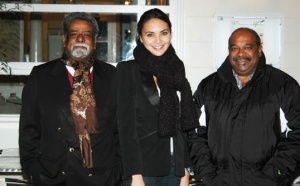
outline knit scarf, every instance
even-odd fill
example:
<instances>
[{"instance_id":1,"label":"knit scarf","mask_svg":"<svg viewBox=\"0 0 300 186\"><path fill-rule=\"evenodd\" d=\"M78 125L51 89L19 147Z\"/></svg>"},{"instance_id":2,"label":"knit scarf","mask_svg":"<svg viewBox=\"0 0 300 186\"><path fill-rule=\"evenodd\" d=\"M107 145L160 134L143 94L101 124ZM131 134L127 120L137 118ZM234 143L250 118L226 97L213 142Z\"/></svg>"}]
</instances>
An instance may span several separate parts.
<instances>
[{"instance_id":1,"label":"knit scarf","mask_svg":"<svg viewBox=\"0 0 300 186\"><path fill-rule=\"evenodd\" d=\"M196 110L195 106L193 102L191 89L188 81L185 75L185 70L183 62L179 59L175 52L174 48L170 45L165 53L161 56L154 56L151 52L146 49L144 45L139 42L133 52L134 57L137 62L141 67L150 72L157 77L157 81L161 92L160 97L159 109L158 122L158 135L161 137L169 137L176 136L176 132L179 122L183 131L189 130L198 126ZM177 94L177 91L179 91L181 95L181 100L180 104Z\"/></svg>"},{"instance_id":2,"label":"knit scarf","mask_svg":"<svg viewBox=\"0 0 300 186\"><path fill-rule=\"evenodd\" d=\"M98 121L96 113L96 103L93 91L92 86L90 75L90 69L95 61L92 58L87 61L75 61L70 58L65 52L61 59L65 64L74 68L75 72L73 78L72 93L70 97L70 106L72 113L73 118L75 125L75 132L79 137L80 147L83 167L91 168L93 167L92 154L90 135L92 133L97 133L99 130L97 125Z\"/></svg>"}]
</instances>

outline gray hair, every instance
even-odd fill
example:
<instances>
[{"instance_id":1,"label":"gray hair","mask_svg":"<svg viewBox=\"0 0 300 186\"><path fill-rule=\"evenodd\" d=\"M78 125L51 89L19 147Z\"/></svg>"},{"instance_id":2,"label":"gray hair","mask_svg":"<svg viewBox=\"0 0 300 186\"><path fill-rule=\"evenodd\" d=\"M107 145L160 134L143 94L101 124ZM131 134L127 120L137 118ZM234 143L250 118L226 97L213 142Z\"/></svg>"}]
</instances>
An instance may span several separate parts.
<instances>
[{"instance_id":1,"label":"gray hair","mask_svg":"<svg viewBox=\"0 0 300 186\"><path fill-rule=\"evenodd\" d=\"M89 22L92 25L93 29L93 33L95 37L95 39L98 35L99 29L98 24L95 18L92 16L86 13L82 12L75 12L66 16L63 23L63 29L64 35L67 35L68 29L71 22L75 20L81 20Z\"/></svg>"}]
</instances>

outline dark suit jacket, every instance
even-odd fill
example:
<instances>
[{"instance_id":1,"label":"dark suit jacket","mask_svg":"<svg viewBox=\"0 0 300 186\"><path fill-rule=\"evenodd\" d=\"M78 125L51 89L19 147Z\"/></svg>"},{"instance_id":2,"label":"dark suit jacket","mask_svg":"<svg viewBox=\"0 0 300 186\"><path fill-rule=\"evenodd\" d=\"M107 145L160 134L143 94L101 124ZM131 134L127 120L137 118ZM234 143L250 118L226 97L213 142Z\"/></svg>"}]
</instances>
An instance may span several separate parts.
<instances>
[{"instance_id":1,"label":"dark suit jacket","mask_svg":"<svg viewBox=\"0 0 300 186\"><path fill-rule=\"evenodd\" d=\"M81 186L85 185L92 186L116 186L120 177L119 162L116 150L115 140L113 132L115 123L116 103L116 71L114 67L101 61L96 60L93 66L94 73L93 86L97 107L97 113L99 121L100 132L95 134L91 134L94 168L88 169L83 167L79 145L78 136L74 132L74 125L69 103L71 91L71 88L65 65L59 58L55 60L33 68L28 80L23 90L22 101L22 109L20 117L19 140L20 154L22 169L28 176L32 175L34 185L43 186Z\"/></svg>"},{"instance_id":2,"label":"dark suit jacket","mask_svg":"<svg viewBox=\"0 0 300 186\"><path fill-rule=\"evenodd\" d=\"M119 134L122 161L124 176L128 177L134 174L141 174L144 176L165 176L170 174L170 138L160 138L157 134L157 125L159 106L159 95L153 79L153 75L149 72L143 69L134 61L130 61L126 62L119 62L117 68L118 89L117 112L117 122ZM189 167L190 160L188 154L186 139L179 127L177 130L177 135L174 139L175 176L184 176L184 168Z\"/></svg>"}]
</instances>

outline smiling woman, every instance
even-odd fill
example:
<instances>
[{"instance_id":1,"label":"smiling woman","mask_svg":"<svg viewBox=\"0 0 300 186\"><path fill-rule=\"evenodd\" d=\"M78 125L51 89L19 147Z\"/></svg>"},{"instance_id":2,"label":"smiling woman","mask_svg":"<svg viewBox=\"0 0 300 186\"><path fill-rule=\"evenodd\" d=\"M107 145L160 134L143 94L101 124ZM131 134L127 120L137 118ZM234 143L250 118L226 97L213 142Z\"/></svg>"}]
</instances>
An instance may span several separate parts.
<instances>
[{"instance_id":1,"label":"smiling woman","mask_svg":"<svg viewBox=\"0 0 300 186\"><path fill-rule=\"evenodd\" d=\"M147 11L142 15L137 25L137 45L133 52L134 60L117 63L117 70L118 87L117 118L120 142L121 155L123 167L124 186L136 185L145 186L143 185L186 186L189 184L189 174L186 168L190 166L188 151L186 144L184 132L198 125L196 111L193 105L192 95L189 83L185 75L184 63L177 56L171 42L172 25L167 14L158 9L154 8ZM181 100L178 99L177 93L180 94Z\"/></svg>"},{"instance_id":2,"label":"smiling woman","mask_svg":"<svg viewBox=\"0 0 300 186\"><path fill-rule=\"evenodd\" d=\"M171 43L171 31L168 24L160 19L154 18L155 19L151 19L145 23L143 27L139 37L140 41L144 44L145 48L150 51L153 55L158 56L160 56L164 54L168 48Z\"/></svg>"}]
</instances>

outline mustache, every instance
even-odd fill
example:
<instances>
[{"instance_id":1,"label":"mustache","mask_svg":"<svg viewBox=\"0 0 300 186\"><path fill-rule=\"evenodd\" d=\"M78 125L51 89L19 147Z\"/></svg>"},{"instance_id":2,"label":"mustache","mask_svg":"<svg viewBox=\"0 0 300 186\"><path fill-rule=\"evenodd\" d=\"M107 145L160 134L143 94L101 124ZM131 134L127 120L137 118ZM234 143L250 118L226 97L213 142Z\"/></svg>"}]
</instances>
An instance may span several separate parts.
<instances>
[{"instance_id":1,"label":"mustache","mask_svg":"<svg viewBox=\"0 0 300 186\"><path fill-rule=\"evenodd\" d=\"M236 56L238 57L233 57L233 61L244 60L250 61L253 60L249 57L241 56Z\"/></svg>"},{"instance_id":2,"label":"mustache","mask_svg":"<svg viewBox=\"0 0 300 186\"><path fill-rule=\"evenodd\" d=\"M74 50L75 47L83 47L87 49L89 49L89 46L87 44L83 43L77 43L73 45L72 44L71 50Z\"/></svg>"},{"instance_id":3,"label":"mustache","mask_svg":"<svg viewBox=\"0 0 300 186\"><path fill-rule=\"evenodd\" d=\"M74 57L78 58L82 58L87 57L90 53L90 49L88 45L83 43L78 43L74 44L71 48L71 55Z\"/></svg>"}]
</instances>

